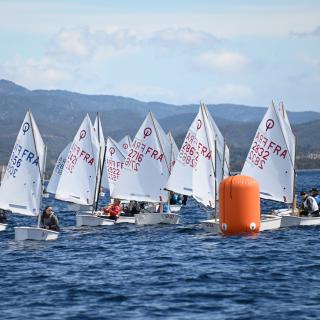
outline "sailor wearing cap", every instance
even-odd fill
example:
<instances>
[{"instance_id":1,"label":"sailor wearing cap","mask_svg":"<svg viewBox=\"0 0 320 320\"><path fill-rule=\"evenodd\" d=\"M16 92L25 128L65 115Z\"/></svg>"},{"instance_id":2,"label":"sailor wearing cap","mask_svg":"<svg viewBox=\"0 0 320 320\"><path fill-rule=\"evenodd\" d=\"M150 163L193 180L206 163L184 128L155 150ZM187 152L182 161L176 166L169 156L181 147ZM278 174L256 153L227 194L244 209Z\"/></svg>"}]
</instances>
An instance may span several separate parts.
<instances>
[{"instance_id":1,"label":"sailor wearing cap","mask_svg":"<svg viewBox=\"0 0 320 320\"><path fill-rule=\"evenodd\" d=\"M307 194L309 193L303 191L299 194L302 196L302 203L301 208L303 212L302 211L302 215L309 216L319 216L319 207L314 197L313 197Z\"/></svg>"}]
</instances>

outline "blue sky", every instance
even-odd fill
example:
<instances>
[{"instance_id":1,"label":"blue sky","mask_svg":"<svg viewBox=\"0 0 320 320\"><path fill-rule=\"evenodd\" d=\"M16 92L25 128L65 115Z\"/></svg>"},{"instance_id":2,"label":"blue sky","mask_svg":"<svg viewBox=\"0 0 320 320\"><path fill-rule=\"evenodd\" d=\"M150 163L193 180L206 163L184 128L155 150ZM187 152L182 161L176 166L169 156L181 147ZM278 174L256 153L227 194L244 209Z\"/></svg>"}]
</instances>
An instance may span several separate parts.
<instances>
[{"instance_id":1,"label":"blue sky","mask_svg":"<svg viewBox=\"0 0 320 320\"><path fill-rule=\"evenodd\" d=\"M152 1L16 1L0 1L0 78L8 79L31 89L64 89L91 94L110 94L131 97L146 101L159 101L177 104L197 103L201 100L207 103L233 103L260 106L267 106L271 100L284 101L288 110L311 110L320 111L320 1L258 1L215 1L211 0L183 1L174 0Z\"/></svg>"}]
</instances>

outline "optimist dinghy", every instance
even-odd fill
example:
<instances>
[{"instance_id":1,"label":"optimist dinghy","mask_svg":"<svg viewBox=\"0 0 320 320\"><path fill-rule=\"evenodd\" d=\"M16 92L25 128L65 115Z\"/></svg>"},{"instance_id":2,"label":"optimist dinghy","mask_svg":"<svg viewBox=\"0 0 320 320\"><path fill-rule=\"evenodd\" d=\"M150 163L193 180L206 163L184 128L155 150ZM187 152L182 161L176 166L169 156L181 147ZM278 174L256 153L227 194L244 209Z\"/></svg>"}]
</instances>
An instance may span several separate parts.
<instances>
[{"instance_id":1,"label":"optimist dinghy","mask_svg":"<svg viewBox=\"0 0 320 320\"><path fill-rule=\"evenodd\" d=\"M170 151L170 145L165 133L158 122L154 117L152 113L149 113L136 135L133 141L129 152L125 160L124 165L119 178L111 194L112 197L127 200L134 200L140 202L154 203L155 204L161 202L168 203L168 193L165 188L170 172L170 161L169 157ZM145 211L135 215L135 223L140 225L153 224L177 224L179 220L179 214L170 212L162 213L153 210L148 210L152 212Z\"/></svg>"},{"instance_id":2,"label":"optimist dinghy","mask_svg":"<svg viewBox=\"0 0 320 320\"><path fill-rule=\"evenodd\" d=\"M283 105L277 106L272 102L260 124L254 138L242 170L242 175L251 176L259 182L261 199L265 199L283 203L292 207L279 211L279 215L270 213L271 214L261 216L261 230L270 230L291 225L297 221L301 221L300 217L291 216L294 211L295 197L295 156L296 140L291 128L287 115Z\"/></svg>"},{"instance_id":3,"label":"optimist dinghy","mask_svg":"<svg viewBox=\"0 0 320 320\"><path fill-rule=\"evenodd\" d=\"M0 190L0 207L18 214L30 216L38 217L38 223L37 227L15 227L15 240L57 240L59 232L40 228L40 211L43 189L43 182L45 162L46 148L41 137L39 130L33 117L31 111L28 111L25 117L22 125L19 131L16 142L14 146Z\"/></svg>"}]
</instances>

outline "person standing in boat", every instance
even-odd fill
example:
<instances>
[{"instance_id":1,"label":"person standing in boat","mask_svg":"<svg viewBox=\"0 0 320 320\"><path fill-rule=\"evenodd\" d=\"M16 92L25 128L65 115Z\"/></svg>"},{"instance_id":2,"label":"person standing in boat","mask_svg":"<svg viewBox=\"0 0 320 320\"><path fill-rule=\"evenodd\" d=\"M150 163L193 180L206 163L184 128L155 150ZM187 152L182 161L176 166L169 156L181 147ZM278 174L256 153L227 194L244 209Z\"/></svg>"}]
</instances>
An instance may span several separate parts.
<instances>
[{"instance_id":1,"label":"person standing in boat","mask_svg":"<svg viewBox=\"0 0 320 320\"><path fill-rule=\"evenodd\" d=\"M118 199L114 199L114 201L112 205L111 206L109 205L103 209L103 213L108 215L108 218L116 221L118 218L120 214L122 209L121 206L121 201Z\"/></svg>"},{"instance_id":2,"label":"person standing in boat","mask_svg":"<svg viewBox=\"0 0 320 320\"><path fill-rule=\"evenodd\" d=\"M306 192L301 192L302 200L302 204L301 206L302 212L301 214L305 216L311 216L315 217L319 216L319 207L314 197L313 197Z\"/></svg>"},{"instance_id":3,"label":"person standing in boat","mask_svg":"<svg viewBox=\"0 0 320 320\"><path fill-rule=\"evenodd\" d=\"M312 188L310 192L311 196L314 197L314 198L316 201L319 207L320 205L320 196L318 190L316 188Z\"/></svg>"},{"instance_id":4,"label":"person standing in boat","mask_svg":"<svg viewBox=\"0 0 320 320\"><path fill-rule=\"evenodd\" d=\"M60 231L59 223L58 219L55 215L51 206L47 206L44 210L41 217L40 222L40 227L44 229L47 229L55 231Z\"/></svg>"}]
</instances>

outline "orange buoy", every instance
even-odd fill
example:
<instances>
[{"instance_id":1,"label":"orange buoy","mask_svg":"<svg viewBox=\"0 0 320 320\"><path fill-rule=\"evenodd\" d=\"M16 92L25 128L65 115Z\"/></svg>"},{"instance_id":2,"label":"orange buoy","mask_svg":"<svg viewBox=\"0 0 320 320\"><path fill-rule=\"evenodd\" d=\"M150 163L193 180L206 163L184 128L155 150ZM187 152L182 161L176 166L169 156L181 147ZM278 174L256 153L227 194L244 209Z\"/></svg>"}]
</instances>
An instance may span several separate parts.
<instances>
[{"instance_id":1,"label":"orange buoy","mask_svg":"<svg viewBox=\"0 0 320 320\"><path fill-rule=\"evenodd\" d=\"M244 176L239 175L233 176L227 178L220 183L219 190L220 229L223 234L230 235L234 235L246 233L257 233L260 229L260 195L258 182L249 176Z\"/></svg>"}]
</instances>

